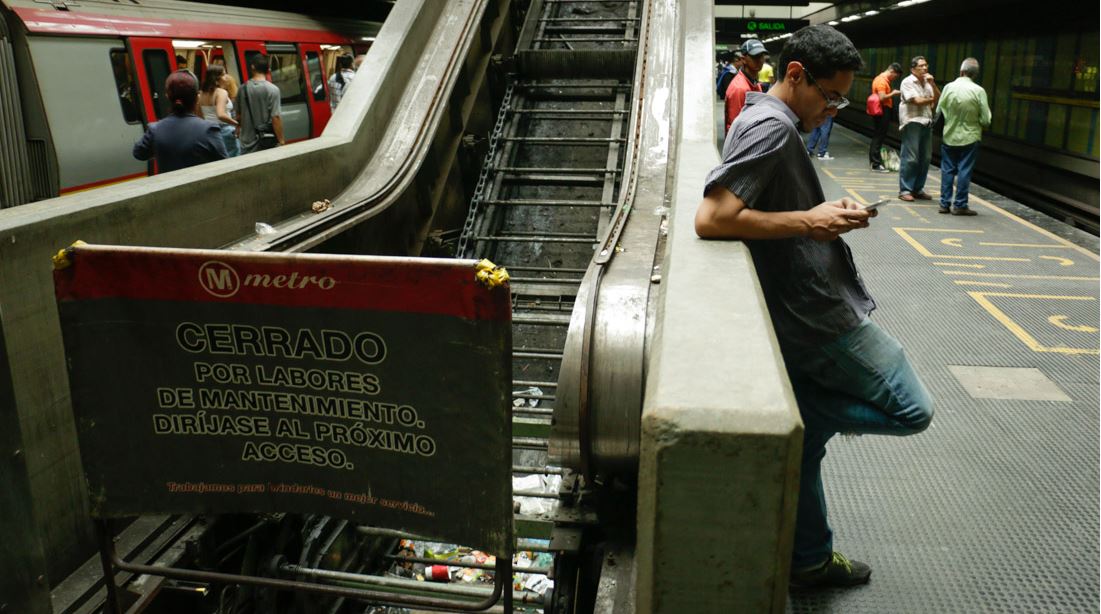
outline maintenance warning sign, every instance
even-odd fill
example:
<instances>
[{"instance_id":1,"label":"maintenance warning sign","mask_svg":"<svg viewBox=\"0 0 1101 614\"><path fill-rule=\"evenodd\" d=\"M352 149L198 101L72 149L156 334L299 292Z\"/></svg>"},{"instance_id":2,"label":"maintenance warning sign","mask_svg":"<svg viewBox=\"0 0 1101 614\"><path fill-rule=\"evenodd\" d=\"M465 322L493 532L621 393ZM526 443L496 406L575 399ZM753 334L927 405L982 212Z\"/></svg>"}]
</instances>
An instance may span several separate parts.
<instances>
[{"instance_id":1,"label":"maintenance warning sign","mask_svg":"<svg viewBox=\"0 0 1101 614\"><path fill-rule=\"evenodd\" d=\"M508 286L495 284L470 261L224 252L78 245L56 260L55 282L81 450L94 516L109 517L142 513L283 511L328 514L504 552L511 538L511 316Z\"/></svg>"}]
</instances>

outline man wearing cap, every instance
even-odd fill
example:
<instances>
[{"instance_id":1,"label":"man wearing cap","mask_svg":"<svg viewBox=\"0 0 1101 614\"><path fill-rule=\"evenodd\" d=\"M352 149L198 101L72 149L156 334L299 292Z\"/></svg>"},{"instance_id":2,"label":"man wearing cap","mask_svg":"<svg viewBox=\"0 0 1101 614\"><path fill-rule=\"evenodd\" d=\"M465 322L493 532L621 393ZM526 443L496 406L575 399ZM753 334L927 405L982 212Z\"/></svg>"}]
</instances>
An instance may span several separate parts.
<instances>
[{"instance_id":1,"label":"man wearing cap","mask_svg":"<svg viewBox=\"0 0 1101 614\"><path fill-rule=\"evenodd\" d=\"M740 49L745 55L741 69L731 82L725 94L725 128L728 133L731 124L744 107L746 95L749 91L761 92L762 88L757 80L760 71L764 64L767 51L763 43L755 39L751 39L744 42Z\"/></svg>"}]
</instances>

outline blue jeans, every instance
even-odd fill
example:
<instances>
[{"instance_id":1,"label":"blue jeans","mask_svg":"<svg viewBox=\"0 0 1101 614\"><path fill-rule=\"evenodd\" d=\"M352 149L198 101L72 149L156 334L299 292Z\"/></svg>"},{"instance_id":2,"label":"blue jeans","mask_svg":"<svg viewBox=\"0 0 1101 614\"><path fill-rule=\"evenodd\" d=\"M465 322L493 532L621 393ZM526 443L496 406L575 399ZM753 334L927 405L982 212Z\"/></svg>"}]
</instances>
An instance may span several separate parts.
<instances>
[{"instance_id":1,"label":"blue jeans","mask_svg":"<svg viewBox=\"0 0 1101 614\"><path fill-rule=\"evenodd\" d=\"M927 177L931 156L931 126L909 121L901 130L900 177L900 194L917 194L923 191Z\"/></svg>"},{"instance_id":2,"label":"blue jeans","mask_svg":"<svg viewBox=\"0 0 1101 614\"><path fill-rule=\"evenodd\" d=\"M833 547L821 474L821 462L825 455L827 442L837 433L861 433L910 436L927 428L933 416L933 400L907 359L899 342L866 318L857 328L822 346L784 358L805 426L803 451L792 564L792 570L805 569L822 563L830 557Z\"/></svg>"},{"instance_id":3,"label":"blue jeans","mask_svg":"<svg viewBox=\"0 0 1101 614\"><path fill-rule=\"evenodd\" d=\"M228 157L237 157L240 153L240 149L238 140L235 133L235 127L227 124L220 124L220 132L228 154Z\"/></svg>"},{"instance_id":4,"label":"blue jeans","mask_svg":"<svg viewBox=\"0 0 1101 614\"><path fill-rule=\"evenodd\" d=\"M817 154L822 155L827 152L829 139L833 123L833 118L827 115L826 121L812 131L808 140L807 145L808 153L814 153L817 144Z\"/></svg>"},{"instance_id":5,"label":"blue jeans","mask_svg":"<svg viewBox=\"0 0 1101 614\"><path fill-rule=\"evenodd\" d=\"M971 177L977 158L979 141L968 145L958 146L941 145L941 185L940 206L945 209L953 207L958 209L967 208ZM953 180L955 180L955 197L953 200Z\"/></svg>"}]
</instances>

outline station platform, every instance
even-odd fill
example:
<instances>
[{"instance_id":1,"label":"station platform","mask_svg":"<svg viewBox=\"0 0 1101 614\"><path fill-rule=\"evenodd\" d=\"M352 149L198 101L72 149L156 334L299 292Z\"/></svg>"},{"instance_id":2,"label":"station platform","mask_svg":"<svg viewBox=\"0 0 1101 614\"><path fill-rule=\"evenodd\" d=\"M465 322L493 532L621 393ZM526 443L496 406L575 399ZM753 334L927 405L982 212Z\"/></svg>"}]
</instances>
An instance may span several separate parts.
<instances>
[{"instance_id":1,"label":"station platform","mask_svg":"<svg viewBox=\"0 0 1101 614\"><path fill-rule=\"evenodd\" d=\"M869 228L844 235L877 306L872 318L899 339L936 400L935 418L927 432L911 437L834 437L822 467L837 550L873 566L872 580L866 587L789 596L789 613L1068 612L1096 611L1098 601L1099 277L1098 239L974 185L969 204L979 213L975 218L937 214L937 201L898 202L898 173L872 173L867 164L868 138L835 124L829 147L833 160L814 160L828 200L847 196L866 202L892 197ZM933 166L925 190L937 199L941 177Z\"/></svg>"}]
</instances>

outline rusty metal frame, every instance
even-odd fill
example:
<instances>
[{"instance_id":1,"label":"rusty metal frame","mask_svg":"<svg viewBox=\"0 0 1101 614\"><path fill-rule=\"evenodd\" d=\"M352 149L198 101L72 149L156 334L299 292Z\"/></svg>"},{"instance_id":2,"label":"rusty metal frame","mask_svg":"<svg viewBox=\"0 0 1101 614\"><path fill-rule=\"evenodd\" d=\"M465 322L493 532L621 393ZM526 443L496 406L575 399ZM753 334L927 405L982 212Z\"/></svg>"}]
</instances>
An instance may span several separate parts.
<instances>
[{"instance_id":1,"label":"rusty metal frame","mask_svg":"<svg viewBox=\"0 0 1101 614\"><path fill-rule=\"evenodd\" d=\"M122 560L115 550L114 541L106 520L100 519L95 522L106 591L106 600L104 612L108 614L123 614L114 577L115 570L182 580L245 585L369 601L380 605L411 606L475 612L486 610L503 600L504 612L512 613L512 549L497 557L493 591L487 598L480 602L472 603L439 598L395 595L391 593L272 578L129 563ZM509 590L504 590L507 581Z\"/></svg>"}]
</instances>

